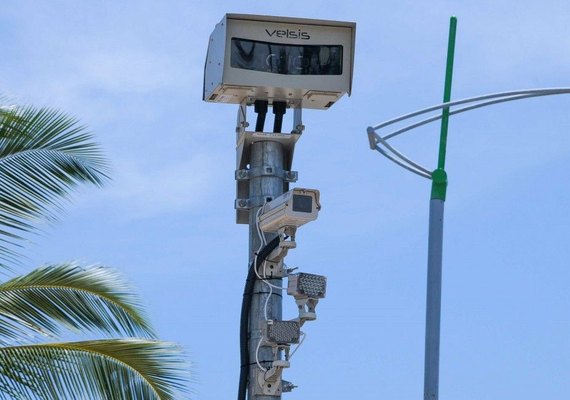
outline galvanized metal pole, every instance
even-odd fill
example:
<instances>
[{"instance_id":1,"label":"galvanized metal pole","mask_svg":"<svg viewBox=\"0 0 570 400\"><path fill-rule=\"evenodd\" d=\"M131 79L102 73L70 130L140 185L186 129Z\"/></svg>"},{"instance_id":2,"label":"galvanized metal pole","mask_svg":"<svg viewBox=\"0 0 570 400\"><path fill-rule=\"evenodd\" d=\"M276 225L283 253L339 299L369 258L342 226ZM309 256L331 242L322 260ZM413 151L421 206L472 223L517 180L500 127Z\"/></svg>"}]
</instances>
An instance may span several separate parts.
<instances>
[{"instance_id":1,"label":"galvanized metal pole","mask_svg":"<svg viewBox=\"0 0 570 400\"><path fill-rule=\"evenodd\" d=\"M439 378L440 329L441 311L442 269L443 220L444 216L444 200L438 199L431 199L430 204L428 251L427 294L426 307L426 322L425 355L424 396L424 400L438 400Z\"/></svg>"},{"instance_id":2,"label":"galvanized metal pole","mask_svg":"<svg viewBox=\"0 0 570 400\"><path fill-rule=\"evenodd\" d=\"M249 261L253 262L255 254L258 250L261 242L256 227L256 217L258 209L265 201L270 201L283 193L284 185L284 151L281 143L270 141L259 141L251 144L249 198L252 205L249 215ZM273 359L272 347L261 346L258 352L258 345L262 335L261 329L265 321L265 303L270 290L264 282L258 280L255 284L253 294L250 314L249 337L249 348L250 368L248 390L248 400L279 400L282 396L273 396L257 395L256 391L259 386L256 381L258 369L257 359L264 368L269 368ZM282 320L282 293L278 290L274 290L267 303L267 319ZM282 279L273 279L268 282L281 288ZM274 236L267 235L267 240L271 240Z\"/></svg>"},{"instance_id":3,"label":"galvanized metal pole","mask_svg":"<svg viewBox=\"0 0 570 400\"><path fill-rule=\"evenodd\" d=\"M428 247L428 264L427 281L426 314L425 360L424 369L424 400L439 400L439 369L440 347L441 302L442 282L442 263L443 229L444 208L447 186L447 175L445 169L445 164L449 115L449 106L443 109L439 148L438 167L432 174L432 188L430 206ZM456 31L457 21L456 17L451 17L450 22L444 95L444 103L450 102L453 70Z\"/></svg>"}]
</instances>

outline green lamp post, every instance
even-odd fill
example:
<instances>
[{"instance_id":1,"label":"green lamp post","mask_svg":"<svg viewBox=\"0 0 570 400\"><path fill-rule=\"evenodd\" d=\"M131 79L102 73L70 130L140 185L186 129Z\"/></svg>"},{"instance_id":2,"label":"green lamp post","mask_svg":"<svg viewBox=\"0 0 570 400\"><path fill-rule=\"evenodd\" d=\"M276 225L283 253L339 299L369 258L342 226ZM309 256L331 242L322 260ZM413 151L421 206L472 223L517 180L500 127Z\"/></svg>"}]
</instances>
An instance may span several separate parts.
<instances>
[{"instance_id":1,"label":"green lamp post","mask_svg":"<svg viewBox=\"0 0 570 400\"><path fill-rule=\"evenodd\" d=\"M453 101L450 102L457 21L456 17L451 17L450 23L444 94L443 103L406 114L367 128L370 148L377 151L400 166L420 176L432 180L429 219L427 284L424 389L424 400L437 400L439 389L439 364L442 276L442 257L444 206L446 198L447 182L447 174L445 168L447 137L450 116L472 110L500 103L536 97L564 94L570 94L570 88L565 87L537 89L527 89L495 93ZM437 169L432 171L413 161L389 144L388 140L405 132L441 119L441 128ZM379 130L417 116L438 110L442 112L383 135L378 134ZM451 110L456 105L462 107Z\"/></svg>"},{"instance_id":2,"label":"green lamp post","mask_svg":"<svg viewBox=\"0 0 570 400\"><path fill-rule=\"evenodd\" d=\"M439 372L440 332L441 308L442 274L443 219L447 185L447 174L445 170L445 162L449 121L449 107L444 107L442 113L438 163L437 169L432 172L432 185L430 205L428 247L426 315L425 352L424 383L424 400L438 399ZM444 95L443 103L449 103L451 95L451 91L457 19L452 16L450 24Z\"/></svg>"}]
</instances>

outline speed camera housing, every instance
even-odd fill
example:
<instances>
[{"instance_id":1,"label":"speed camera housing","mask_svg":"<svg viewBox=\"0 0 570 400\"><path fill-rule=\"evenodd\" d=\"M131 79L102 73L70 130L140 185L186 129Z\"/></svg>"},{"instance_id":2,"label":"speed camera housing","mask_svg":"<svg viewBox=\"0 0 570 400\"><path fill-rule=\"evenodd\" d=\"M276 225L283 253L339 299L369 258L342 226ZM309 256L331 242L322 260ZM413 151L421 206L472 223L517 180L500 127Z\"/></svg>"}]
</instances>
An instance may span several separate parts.
<instances>
[{"instance_id":1,"label":"speed camera housing","mask_svg":"<svg viewBox=\"0 0 570 400\"><path fill-rule=\"evenodd\" d=\"M320 195L319 191L315 189L294 188L269 202L263 206L259 218L259 227L264 232L276 232L286 227L291 227L296 228L317 219L319 211L321 207L319 199Z\"/></svg>"},{"instance_id":2,"label":"speed camera housing","mask_svg":"<svg viewBox=\"0 0 570 400\"><path fill-rule=\"evenodd\" d=\"M227 14L216 26L210 37L205 67L203 93L203 101L235 104L250 103L256 100L267 100L270 104L274 101L284 101L302 108L327 109L346 93L350 95L352 83L356 23L295 18L237 14Z\"/></svg>"}]
</instances>

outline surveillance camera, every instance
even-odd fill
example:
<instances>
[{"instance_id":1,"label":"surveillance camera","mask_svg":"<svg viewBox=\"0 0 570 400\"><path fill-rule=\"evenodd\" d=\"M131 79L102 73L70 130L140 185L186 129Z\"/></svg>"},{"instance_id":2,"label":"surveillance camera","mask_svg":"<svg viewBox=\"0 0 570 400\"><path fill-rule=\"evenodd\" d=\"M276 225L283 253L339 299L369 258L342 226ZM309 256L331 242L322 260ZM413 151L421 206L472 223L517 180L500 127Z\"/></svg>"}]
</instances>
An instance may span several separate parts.
<instances>
[{"instance_id":1,"label":"surveillance camera","mask_svg":"<svg viewBox=\"0 0 570 400\"><path fill-rule=\"evenodd\" d=\"M265 204L259 217L259 223L260 229L264 232L277 232L286 227L292 227L296 228L308 222L315 220L321 207L319 200L320 194L318 190L310 189L295 188L287 192Z\"/></svg>"},{"instance_id":2,"label":"surveillance camera","mask_svg":"<svg viewBox=\"0 0 570 400\"><path fill-rule=\"evenodd\" d=\"M204 70L203 91L203 100L211 102L230 104L241 104L245 99L252 98L262 100L295 100L301 103L303 108L327 110L346 93L350 94L352 87L356 24L351 22L331 21L256 15L227 14L216 26L210 37Z\"/></svg>"}]
</instances>

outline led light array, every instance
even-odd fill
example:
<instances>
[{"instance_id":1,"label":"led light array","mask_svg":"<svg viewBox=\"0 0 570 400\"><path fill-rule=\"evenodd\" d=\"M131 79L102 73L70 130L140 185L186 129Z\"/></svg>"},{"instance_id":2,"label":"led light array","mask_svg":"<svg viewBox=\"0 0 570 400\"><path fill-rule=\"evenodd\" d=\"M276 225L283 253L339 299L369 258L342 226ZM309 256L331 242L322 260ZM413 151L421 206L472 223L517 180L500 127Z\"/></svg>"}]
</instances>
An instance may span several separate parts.
<instances>
[{"instance_id":1,"label":"led light array","mask_svg":"<svg viewBox=\"0 0 570 400\"><path fill-rule=\"evenodd\" d=\"M305 298L320 299L325 297L326 293L326 286L327 280L326 276L305 273L289 274L287 293L297 298Z\"/></svg>"},{"instance_id":2,"label":"led light array","mask_svg":"<svg viewBox=\"0 0 570 400\"><path fill-rule=\"evenodd\" d=\"M268 321L266 327L266 333L265 338L270 342L277 345L284 345L295 344L299 343L300 337L300 326L299 322L295 321Z\"/></svg>"}]
</instances>

